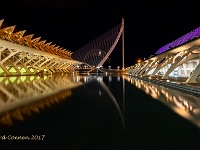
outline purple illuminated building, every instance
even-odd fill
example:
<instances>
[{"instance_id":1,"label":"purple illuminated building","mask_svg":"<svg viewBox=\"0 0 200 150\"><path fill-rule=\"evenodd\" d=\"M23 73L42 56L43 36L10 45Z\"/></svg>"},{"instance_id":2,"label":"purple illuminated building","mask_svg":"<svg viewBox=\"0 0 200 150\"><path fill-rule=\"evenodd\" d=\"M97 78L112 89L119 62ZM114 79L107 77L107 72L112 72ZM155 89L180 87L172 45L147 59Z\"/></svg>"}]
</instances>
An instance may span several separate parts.
<instances>
[{"instance_id":1,"label":"purple illuminated building","mask_svg":"<svg viewBox=\"0 0 200 150\"><path fill-rule=\"evenodd\" d=\"M185 44L187 42L192 41L192 40L200 37L200 27L199 27L194 30L186 34L172 42L162 47L154 54L157 54L155 55L160 54L166 51L181 45Z\"/></svg>"}]
</instances>

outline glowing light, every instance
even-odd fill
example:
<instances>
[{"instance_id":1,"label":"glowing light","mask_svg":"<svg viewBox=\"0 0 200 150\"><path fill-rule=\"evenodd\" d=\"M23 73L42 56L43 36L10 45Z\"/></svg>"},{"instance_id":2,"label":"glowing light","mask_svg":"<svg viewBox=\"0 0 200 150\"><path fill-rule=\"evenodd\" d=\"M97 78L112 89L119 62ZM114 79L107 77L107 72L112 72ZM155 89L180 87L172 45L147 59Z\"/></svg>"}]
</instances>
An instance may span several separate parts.
<instances>
[{"instance_id":1,"label":"glowing light","mask_svg":"<svg viewBox=\"0 0 200 150\"><path fill-rule=\"evenodd\" d=\"M102 94L100 89L99 92L99 96L103 95Z\"/></svg>"},{"instance_id":2,"label":"glowing light","mask_svg":"<svg viewBox=\"0 0 200 150\"><path fill-rule=\"evenodd\" d=\"M34 72L34 69L32 68L29 70L32 72Z\"/></svg>"},{"instance_id":3,"label":"glowing light","mask_svg":"<svg viewBox=\"0 0 200 150\"><path fill-rule=\"evenodd\" d=\"M0 66L0 74L3 73L4 73L4 72Z\"/></svg>"},{"instance_id":4,"label":"glowing light","mask_svg":"<svg viewBox=\"0 0 200 150\"><path fill-rule=\"evenodd\" d=\"M26 73L26 71L23 67L20 71L23 73Z\"/></svg>"},{"instance_id":5,"label":"glowing light","mask_svg":"<svg viewBox=\"0 0 200 150\"><path fill-rule=\"evenodd\" d=\"M109 82L112 82L112 78L113 77L109 76Z\"/></svg>"},{"instance_id":6,"label":"glowing light","mask_svg":"<svg viewBox=\"0 0 200 150\"><path fill-rule=\"evenodd\" d=\"M194 30L186 34L174 41L160 48L155 54L160 54L166 51L181 45L186 43L187 42L188 42L196 38L200 37L200 27L199 27Z\"/></svg>"},{"instance_id":7,"label":"glowing light","mask_svg":"<svg viewBox=\"0 0 200 150\"><path fill-rule=\"evenodd\" d=\"M47 80L47 76L44 76L44 80Z\"/></svg>"},{"instance_id":8,"label":"glowing light","mask_svg":"<svg viewBox=\"0 0 200 150\"><path fill-rule=\"evenodd\" d=\"M152 98L157 99L158 97L158 95L154 92L155 93L151 93Z\"/></svg>"},{"instance_id":9,"label":"glowing light","mask_svg":"<svg viewBox=\"0 0 200 150\"><path fill-rule=\"evenodd\" d=\"M12 83L14 83L17 78L18 77L9 77L9 81Z\"/></svg>"},{"instance_id":10,"label":"glowing light","mask_svg":"<svg viewBox=\"0 0 200 150\"><path fill-rule=\"evenodd\" d=\"M3 80L4 82L5 77L0 77L0 84Z\"/></svg>"},{"instance_id":11,"label":"glowing light","mask_svg":"<svg viewBox=\"0 0 200 150\"><path fill-rule=\"evenodd\" d=\"M176 107L174 107L173 110L178 114L183 117L187 119L190 119L191 117L189 113L190 112L188 112L183 109Z\"/></svg>"},{"instance_id":12,"label":"glowing light","mask_svg":"<svg viewBox=\"0 0 200 150\"><path fill-rule=\"evenodd\" d=\"M30 76L30 80L33 81L35 77L36 76Z\"/></svg>"},{"instance_id":13,"label":"glowing light","mask_svg":"<svg viewBox=\"0 0 200 150\"><path fill-rule=\"evenodd\" d=\"M14 73L18 72L12 67L9 71L9 72Z\"/></svg>"},{"instance_id":14,"label":"glowing light","mask_svg":"<svg viewBox=\"0 0 200 150\"><path fill-rule=\"evenodd\" d=\"M26 76L21 76L20 79L22 82L25 82L26 78Z\"/></svg>"}]
</instances>

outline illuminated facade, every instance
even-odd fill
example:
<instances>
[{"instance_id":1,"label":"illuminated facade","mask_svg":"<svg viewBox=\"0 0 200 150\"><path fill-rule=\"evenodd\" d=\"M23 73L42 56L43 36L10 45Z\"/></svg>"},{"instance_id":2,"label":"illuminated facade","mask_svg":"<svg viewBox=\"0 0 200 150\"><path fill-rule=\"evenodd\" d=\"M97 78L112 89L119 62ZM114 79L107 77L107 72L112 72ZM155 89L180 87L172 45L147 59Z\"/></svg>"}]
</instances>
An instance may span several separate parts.
<instances>
[{"instance_id":1,"label":"illuminated facade","mask_svg":"<svg viewBox=\"0 0 200 150\"><path fill-rule=\"evenodd\" d=\"M145 60L127 68L127 72L125 73L135 76L146 76L151 78L156 77L161 77L161 79L168 79L170 76L175 77L182 77L187 78L185 82L188 83L196 83L199 77L200 73L200 48L199 50L200 44L200 28L197 28L191 32L172 42L162 47L156 52L154 56L152 56Z\"/></svg>"},{"instance_id":2,"label":"illuminated facade","mask_svg":"<svg viewBox=\"0 0 200 150\"><path fill-rule=\"evenodd\" d=\"M73 52L72 52L54 44L45 40L40 41L41 37L33 38L34 34L24 35L26 31L24 30L15 32L15 26L11 26L0 29L0 76L27 75L42 74L63 73L61 72L72 73L79 72L79 70L85 70L88 72L100 68L106 60L109 60L109 56L115 47L119 39L123 32L124 28L124 21L122 18L122 22L113 28L79 49ZM0 27L1 27L4 20L0 20Z\"/></svg>"},{"instance_id":3,"label":"illuminated facade","mask_svg":"<svg viewBox=\"0 0 200 150\"><path fill-rule=\"evenodd\" d=\"M40 41L40 37L33 38L34 34L24 35L26 30L14 32L16 26L8 26L10 27L0 28L0 76L26 75L32 75L40 73L45 74L59 73L62 72L73 73L75 68L80 62L75 60L71 58L72 52L69 51L56 45L46 41L47 40ZM0 20L0 27L1 27L4 20Z\"/></svg>"}]
</instances>

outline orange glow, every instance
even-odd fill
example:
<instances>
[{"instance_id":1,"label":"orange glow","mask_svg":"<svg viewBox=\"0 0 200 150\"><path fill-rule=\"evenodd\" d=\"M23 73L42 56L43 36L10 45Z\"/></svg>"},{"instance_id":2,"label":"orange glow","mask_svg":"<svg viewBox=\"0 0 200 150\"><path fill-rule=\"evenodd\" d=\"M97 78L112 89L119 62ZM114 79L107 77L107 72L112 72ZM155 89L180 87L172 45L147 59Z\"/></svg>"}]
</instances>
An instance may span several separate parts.
<instances>
[{"instance_id":1,"label":"orange glow","mask_svg":"<svg viewBox=\"0 0 200 150\"><path fill-rule=\"evenodd\" d=\"M137 63L140 63L142 60L141 59L137 59Z\"/></svg>"}]
</instances>

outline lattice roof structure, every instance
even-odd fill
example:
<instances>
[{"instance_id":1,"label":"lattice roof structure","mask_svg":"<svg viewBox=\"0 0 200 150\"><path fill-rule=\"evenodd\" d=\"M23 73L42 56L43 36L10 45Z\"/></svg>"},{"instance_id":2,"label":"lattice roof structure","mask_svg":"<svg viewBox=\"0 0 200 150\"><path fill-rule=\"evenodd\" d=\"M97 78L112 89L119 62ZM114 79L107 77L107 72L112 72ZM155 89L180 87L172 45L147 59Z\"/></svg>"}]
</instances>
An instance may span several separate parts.
<instances>
[{"instance_id":1,"label":"lattice roof structure","mask_svg":"<svg viewBox=\"0 0 200 150\"><path fill-rule=\"evenodd\" d=\"M50 53L60 56L64 57L65 58L71 58L72 52L66 49L59 46L56 46L56 44L52 44L52 42L48 42L47 44L47 40L40 41L41 37L33 38L34 34L26 35L24 37L26 30L14 32L16 27L15 24L14 26L10 26L2 28L0 28L0 39L6 40L11 42L26 46L34 48L38 50L44 51ZM5 20L0 20L0 27L2 27L3 21Z\"/></svg>"},{"instance_id":2,"label":"lattice roof structure","mask_svg":"<svg viewBox=\"0 0 200 150\"><path fill-rule=\"evenodd\" d=\"M160 48L155 54L160 54L166 51L170 50L174 48L182 45L191 41L200 37L200 27L199 27L194 30L186 34L170 43Z\"/></svg>"}]
</instances>

